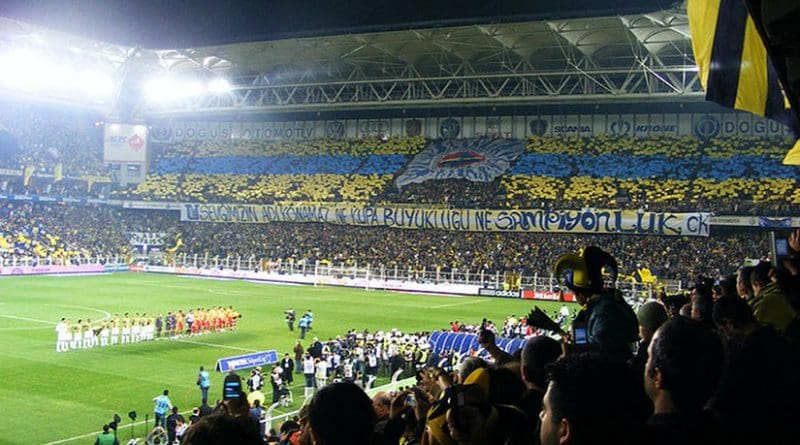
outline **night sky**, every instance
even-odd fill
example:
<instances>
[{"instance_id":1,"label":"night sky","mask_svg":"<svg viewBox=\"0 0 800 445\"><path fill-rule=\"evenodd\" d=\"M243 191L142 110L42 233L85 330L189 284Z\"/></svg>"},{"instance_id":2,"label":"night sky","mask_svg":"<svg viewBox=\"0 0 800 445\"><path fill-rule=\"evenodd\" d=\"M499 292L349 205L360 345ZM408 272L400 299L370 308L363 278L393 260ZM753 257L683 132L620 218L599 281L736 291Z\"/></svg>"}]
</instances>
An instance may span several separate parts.
<instances>
[{"instance_id":1,"label":"night sky","mask_svg":"<svg viewBox=\"0 0 800 445\"><path fill-rule=\"evenodd\" d=\"M0 15L98 40L130 46L150 48L182 48L307 36L342 34L348 32L365 32L409 28L410 23L420 27L450 24L480 23L637 13L669 8L675 1L659 0L544 0L381 1L350 0L344 1L231 0L227 1L184 0L1 0Z\"/></svg>"}]
</instances>

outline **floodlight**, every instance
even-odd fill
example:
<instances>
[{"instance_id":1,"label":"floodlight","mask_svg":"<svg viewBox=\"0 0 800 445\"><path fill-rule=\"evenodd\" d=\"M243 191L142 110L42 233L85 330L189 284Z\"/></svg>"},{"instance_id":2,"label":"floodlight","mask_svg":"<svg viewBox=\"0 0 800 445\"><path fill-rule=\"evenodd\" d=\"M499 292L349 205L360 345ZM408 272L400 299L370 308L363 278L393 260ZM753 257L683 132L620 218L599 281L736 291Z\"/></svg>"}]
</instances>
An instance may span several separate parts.
<instances>
[{"instance_id":1,"label":"floodlight","mask_svg":"<svg viewBox=\"0 0 800 445\"><path fill-rule=\"evenodd\" d=\"M156 78L148 82L145 86L145 94L151 101L158 102L169 102L203 95L206 91L203 83L198 80L184 79L179 79L165 76L165 77Z\"/></svg>"},{"instance_id":2,"label":"floodlight","mask_svg":"<svg viewBox=\"0 0 800 445\"><path fill-rule=\"evenodd\" d=\"M185 80L187 81L176 82L176 94L179 98L183 98L194 97L204 94L205 90L204 85L198 80Z\"/></svg>"},{"instance_id":3,"label":"floodlight","mask_svg":"<svg viewBox=\"0 0 800 445\"><path fill-rule=\"evenodd\" d=\"M222 78L216 78L208 83L208 90L210 93L219 95L229 93L232 89L231 85L226 79Z\"/></svg>"},{"instance_id":4,"label":"floodlight","mask_svg":"<svg viewBox=\"0 0 800 445\"><path fill-rule=\"evenodd\" d=\"M99 98L104 97L108 97L112 95L114 90L114 83L110 77L104 73L97 71L84 71L78 74L77 84L86 95Z\"/></svg>"},{"instance_id":5,"label":"floodlight","mask_svg":"<svg viewBox=\"0 0 800 445\"><path fill-rule=\"evenodd\" d=\"M170 78L165 77L161 77L150 80L145 86L145 93L148 99L158 102L161 102L170 100L174 94L173 83Z\"/></svg>"}]
</instances>

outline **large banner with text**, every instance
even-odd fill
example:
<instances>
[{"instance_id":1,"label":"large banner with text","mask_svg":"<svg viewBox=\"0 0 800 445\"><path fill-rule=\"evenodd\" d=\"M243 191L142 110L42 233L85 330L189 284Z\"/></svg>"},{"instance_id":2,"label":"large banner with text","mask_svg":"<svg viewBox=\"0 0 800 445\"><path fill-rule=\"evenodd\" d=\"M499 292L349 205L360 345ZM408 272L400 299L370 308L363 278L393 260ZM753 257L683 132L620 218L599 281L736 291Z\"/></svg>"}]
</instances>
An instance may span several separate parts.
<instances>
[{"instance_id":1,"label":"large banner with text","mask_svg":"<svg viewBox=\"0 0 800 445\"><path fill-rule=\"evenodd\" d=\"M385 207L327 204L291 206L240 204L210 204L186 203L181 205L181 222L230 223L307 222L406 229L434 229L456 231L563 233L657 235L662 236L709 236L710 213L663 213L620 210L566 210L532 209L519 210L459 209L441 209L402 207Z\"/></svg>"}]
</instances>

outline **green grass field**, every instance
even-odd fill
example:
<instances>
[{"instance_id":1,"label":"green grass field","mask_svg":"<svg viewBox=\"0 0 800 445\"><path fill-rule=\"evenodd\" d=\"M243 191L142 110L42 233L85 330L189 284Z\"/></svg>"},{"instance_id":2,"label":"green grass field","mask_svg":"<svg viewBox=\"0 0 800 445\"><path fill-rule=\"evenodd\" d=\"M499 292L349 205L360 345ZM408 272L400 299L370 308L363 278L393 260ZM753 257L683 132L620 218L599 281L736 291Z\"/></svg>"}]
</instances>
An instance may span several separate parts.
<instances>
[{"instance_id":1,"label":"green grass field","mask_svg":"<svg viewBox=\"0 0 800 445\"><path fill-rule=\"evenodd\" d=\"M325 287L271 285L241 281L224 281L151 274L120 273L100 276L38 277L0 278L0 405L0 444L63 444L94 443L94 433L117 412L124 420L120 438L130 438L128 411L136 410L141 421L148 412L152 426L152 398L168 387L173 403L185 412L198 404L200 397L195 381L198 365L212 368L219 357L243 354L250 350L276 349L281 353L289 351L297 338L297 333L290 333L283 320L283 311L292 305L299 314L311 307L315 314L313 335L323 339L344 333L350 328L365 329L435 330L445 328L452 319L476 322L485 316L499 323L511 313L523 314L531 309L533 302L492 298L429 296ZM60 317L101 319L110 313L135 312L149 313L213 305L232 305L243 314L238 331L211 334L175 341L158 341L56 353L54 327ZM212 373L211 400L221 396L221 375ZM302 382L295 378L295 403L289 410L296 410L301 403ZM145 432L142 424L135 427L137 437ZM554 303L536 303L552 310Z\"/></svg>"}]
</instances>

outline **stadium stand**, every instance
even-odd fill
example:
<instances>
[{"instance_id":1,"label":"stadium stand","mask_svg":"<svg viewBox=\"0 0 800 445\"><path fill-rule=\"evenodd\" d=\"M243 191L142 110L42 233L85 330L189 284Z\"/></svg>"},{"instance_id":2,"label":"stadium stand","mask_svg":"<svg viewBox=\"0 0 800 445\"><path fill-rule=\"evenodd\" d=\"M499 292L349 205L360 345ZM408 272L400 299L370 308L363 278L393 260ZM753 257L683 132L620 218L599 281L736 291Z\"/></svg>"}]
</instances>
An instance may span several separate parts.
<instances>
[{"instance_id":1,"label":"stadium stand","mask_svg":"<svg viewBox=\"0 0 800 445\"><path fill-rule=\"evenodd\" d=\"M1 229L0 251L6 257L13 255L41 258L52 257L123 255L132 254L126 233L133 231L169 233L170 240L181 234L182 244L177 253L221 258L234 257L314 263L353 264L449 271L453 269L476 272L516 271L547 276L557 256L577 245L594 244L617 253L623 274L631 275L643 264L661 279L679 279L688 284L697 274L717 276L728 272L747 258L764 258L769 252L767 237L764 233L717 229L710 238L685 238L598 235L592 236L559 234L469 233L423 230L397 230L385 228L364 228L323 224L278 223L240 226L231 231L225 224L181 223L176 212L131 210L100 206L70 206L4 202L0 210L5 216Z\"/></svg>"},{"instance_id":2,"label":"stadium stand","mask_svg":"<svg viewBox=\"0 0 800 445\"><path fill-rule=\"evenodd\" d=\"M393 180L427 141L419 137L357 140L317 140L296 143L234 142L225 150L217 143L189 144L183 143L164 147L155 165L154 173L135 189L117 191L113 195L158 200L195 200L201 202L242 202L265 203L291 201L318 201L389 202L476 208L514 208L537 207L577 208L640 208L663 211L688 211L700 209L722 213L775 215L791 213L800 200L800 190L794 168L773 162L786 150L787 141L750 138L718 138L705 142L689 137L642 138L597 136L590 138L531 137L527 142L527 150L499 181L483 183L455 179L434 181L397 188ZM366 147L376 150L368 155Z\"/></svg>"}]
</instances>

